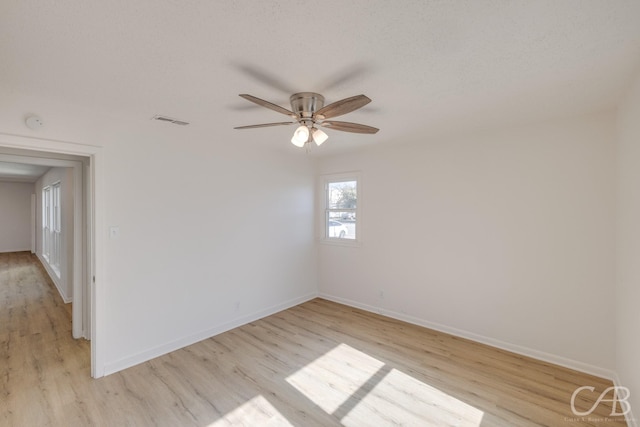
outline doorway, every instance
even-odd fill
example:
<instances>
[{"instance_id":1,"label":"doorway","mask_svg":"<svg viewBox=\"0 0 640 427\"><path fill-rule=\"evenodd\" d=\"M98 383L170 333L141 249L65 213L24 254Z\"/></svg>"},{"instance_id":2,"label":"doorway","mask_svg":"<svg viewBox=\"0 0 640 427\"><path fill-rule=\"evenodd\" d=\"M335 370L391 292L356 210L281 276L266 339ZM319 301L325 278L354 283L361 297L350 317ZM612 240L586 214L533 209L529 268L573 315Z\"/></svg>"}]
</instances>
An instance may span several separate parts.
<instances>
[{"instance_id":1,"label":"doorway","mask_svg":"<svg viewBox=\"0 0 640 427\"><path fill-rule=\"evenodd\" d=\"M73 175L73 219L72 260L69 276L73 286L72 325L73 338L83 338L91 340L91 377L100 377L104 375L104 371L101 367L100 327L96 321L98 309L96 302L98 298L95 291L96 272L100 267L96 260L98 237L95 232L97 212L96 207L99 196L97 192L96 167L100 154L99 147L55 141L50 141L4 134L0 134L0 161L34 165L41 165L56 168L67 168ZM36 199L41 195L36 194Z\"/></svg>"}]
</instances>

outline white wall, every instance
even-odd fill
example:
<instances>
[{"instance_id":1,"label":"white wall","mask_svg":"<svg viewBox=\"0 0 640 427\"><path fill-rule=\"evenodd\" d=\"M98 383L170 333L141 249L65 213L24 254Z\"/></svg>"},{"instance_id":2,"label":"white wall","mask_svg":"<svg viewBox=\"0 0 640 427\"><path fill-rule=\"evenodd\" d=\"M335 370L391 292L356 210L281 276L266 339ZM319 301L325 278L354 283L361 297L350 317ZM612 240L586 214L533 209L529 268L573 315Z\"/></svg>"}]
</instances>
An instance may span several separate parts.
<instances>
[{"instance_id":1,"label":"white wall","mask_svg":"<svg viewBox=\"0 0 640 427\"><path fill-rule=\"evenodd\" d=\"M640 311L639 307L640 301L640 99L640 74L620 109L618 127L618 188L617 273L617 368L621 385L630 388L632 406L637 417L640 410Z\"/></svg>"},{"instance_id":2,"label":"white wall","mask_svg":"<svg viewBox=\"0 0 640 427\"><path fill-rule=\"evenodd\" d=\"M74 231L74 189L73 168L53 167L35 183L36 205L36 253L51 277L65 303L73 301L73 253ZM42 188L60 181L61 211L61 245L60 276L59 279L42 254Z\"/></svg>"},{"instance_id":3,"label":"white wall","mask_svg":"<svg viewBox=\"0 0 640 427\"><path fill-rule=\"evenodd\" d=\"M5 252L28 251L31 249L31 195L34 191L34 185L31 183L7 182L0 181L0 252Z\"/></svg>"},{"instance_id":4,"label":"white wall","mask_svg":"<svg viewBox=\"0 0 640 427\"><path fill-rule=\"evenodd\" d=\"M428 140L402 145L374 148L367 151L319 160L319 173L361 171L362 177L360 200L362 210L361 247L351 248L321 244L319 249L320 293L328 297L600 374L608 374L615 366L614 236L615 116L611 113L445 140Z\"/></svg>"},{"instance_id":5,"label":"white wall","mask_svg":"<svg viewBox=\"0 0 640 427\"><path fill-rule=\"evenodd\" d=\"M109 151L108 164L122 172L111 174L108 183L108 226L119 227L120 237L108 241L107 276L108 296L108 372L215 334L229 328L312 297L316 291L316 266L313 233L313 171L306 156L269 153L255 147L206 141L177 141L167 137L150 140L134 137L125 144L136 148L115 147Z\"/></svg>"}]
</instances>

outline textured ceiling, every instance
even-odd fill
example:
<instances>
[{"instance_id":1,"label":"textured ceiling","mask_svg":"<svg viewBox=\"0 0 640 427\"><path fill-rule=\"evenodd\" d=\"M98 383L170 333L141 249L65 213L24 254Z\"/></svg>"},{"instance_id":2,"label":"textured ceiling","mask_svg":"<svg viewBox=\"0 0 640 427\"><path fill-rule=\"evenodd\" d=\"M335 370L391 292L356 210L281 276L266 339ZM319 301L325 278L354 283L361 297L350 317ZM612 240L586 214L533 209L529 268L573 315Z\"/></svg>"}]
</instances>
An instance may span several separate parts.
<instances>
[{"instance_id":1,"label":"textured ceiling","mask_svg":"<svg viewBox=\"0 0 640 427\"><path fill-rule=\"evenodd\" d=\"M146 123L152 115L161 114L192 122L181 132L231 143L261 144L276 147L287 143L294 128L282 127L238 131L234 126L285 120L286 116L254 106L236 95L244 92L288 107L288 96L294 91L318 91L327 97L327 103L362 92L374 100L369 106L338 119L378 126L381 130L377 135L359 135L327 130L330 140L316 154L435 136L464 130L511 125L591 112L614 107L640 66L640 0L425 1L273 1L149 0L69 1L3 0L0 4L0 89L12 93L35 95L99 113L105 112Z\"/></svg>"}]
</instances>

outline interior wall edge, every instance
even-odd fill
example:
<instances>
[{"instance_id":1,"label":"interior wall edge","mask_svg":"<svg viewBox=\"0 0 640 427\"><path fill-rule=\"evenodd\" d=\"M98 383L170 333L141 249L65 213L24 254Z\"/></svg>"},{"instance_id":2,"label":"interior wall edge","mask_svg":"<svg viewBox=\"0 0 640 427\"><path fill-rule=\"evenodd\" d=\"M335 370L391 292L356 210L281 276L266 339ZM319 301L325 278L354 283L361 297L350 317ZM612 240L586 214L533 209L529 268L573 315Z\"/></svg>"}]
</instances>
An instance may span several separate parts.
<instances>
[{"instance_id":1,"label":"interior wall edge","mask_svg":"<svg viewBox=\"0 0 640 427\"><path fill-rule=\"evenodd\" d=\"M637 423L636 419L633 414L633 408L629 406L629 411L625 415L625 420L627 424L627 427L639 427ZM614 376L612 380L615 387L625 387L623 382L621 381L619 376L617 372L614 372ZM622 407L619 409L623 410L626 408Z\"/></svg>"},{"instance_id":2,"label":"interior wall edge","mask_svg":"<svg viewBox=\"0 0 640 427\"><path fill-rule=\"evenodd\" d=\"M317 292L313 292L254 312L191 335L179 339L160 346L157 346L113 362L107 362L104 366L104 376L118 372L161 356L215 336L230 330L247 324L253 322L311 300L319 296Z\"/></svg>"},{"instance_id":3,"label":"interior wall edge","mask_svg":"<svg viewBox=\"0 0 640 427\"><path fill-rule=\"evenodd\" d=\"M367 311L412 324L459 337L500 349L564 367L599 377L611 380L615 383L618 375L615 371L571 359L530 348L506 342L496 339L471 332L429 321L428 320L377 307L325 293L319 292L318 297L349 306Z\"/></svg>"}]
</instances>

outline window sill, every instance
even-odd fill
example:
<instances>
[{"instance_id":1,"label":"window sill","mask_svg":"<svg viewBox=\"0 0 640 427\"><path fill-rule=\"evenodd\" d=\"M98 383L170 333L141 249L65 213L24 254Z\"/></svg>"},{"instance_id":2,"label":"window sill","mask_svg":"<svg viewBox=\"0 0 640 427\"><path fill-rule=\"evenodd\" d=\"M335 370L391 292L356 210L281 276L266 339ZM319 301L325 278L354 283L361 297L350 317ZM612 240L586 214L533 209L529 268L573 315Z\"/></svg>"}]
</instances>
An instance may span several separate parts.
<instances>
[{"instance_id":1,"label":"window sill","mask_svg":"<svg viewBox=\"0 0 640 427\"><path fill-rule=\"evenodd\" d=\"M360 247L361 243L359 240L353 239L327 238L320 238L319 243L331 246L354 247Z\"/></svg>"}]
</instances>

